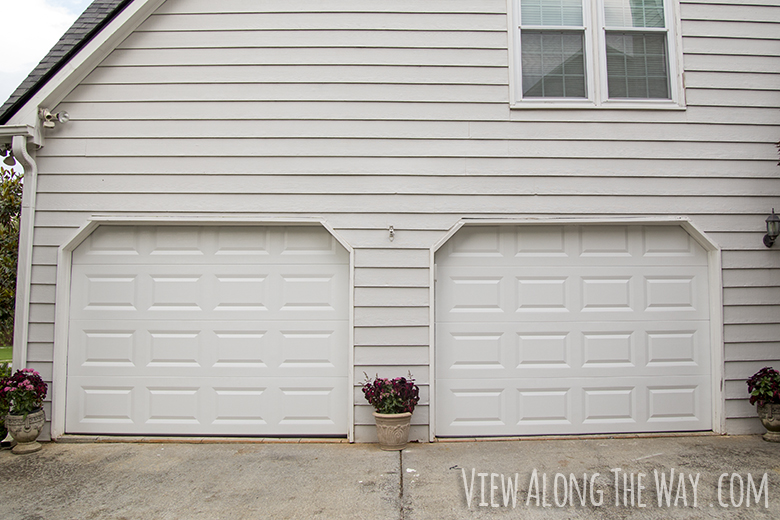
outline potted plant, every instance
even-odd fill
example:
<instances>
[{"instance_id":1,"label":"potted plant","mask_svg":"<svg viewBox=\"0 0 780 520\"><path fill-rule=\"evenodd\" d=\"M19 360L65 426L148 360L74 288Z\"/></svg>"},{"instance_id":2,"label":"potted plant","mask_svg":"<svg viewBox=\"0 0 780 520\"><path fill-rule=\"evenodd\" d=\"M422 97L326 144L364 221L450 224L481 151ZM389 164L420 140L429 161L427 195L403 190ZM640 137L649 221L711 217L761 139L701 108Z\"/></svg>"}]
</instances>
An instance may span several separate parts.
<instances>
[{"instance_id":1,"label":"potted plant","mask_svg":"<svg viewBox=\"0 0 780 520\"><path fill-rule=\"evenodd\" d=\"M391 379L376 377L371 380L367 375L363 385L362 390L366 399L375 409L374 415L377 428L377 436L382 450L395 451L404 449L408 441L412 413L419 400L419 389L411 375L407 378L403 377Z\"/></svg>"},{"instance_id":2,"label":"potted plant","mask_svg":"<svg viewBox=\"0 0 780 520\"><path fill-rule=\"evenodd\" d=\"M5 425L17 444L12 451L17 454L30 453L40 450L41 446L36 440L44 424L45 418L42 407L43 401L47 394L47 385L36 371L28 368L19 370L10 377L6 378L0 390L0 403L10 410L5 417Z\"/></svg>"},{"instance_id":3,"label":"potted plant","mask_svg":"<svg viewBox=\"0 0 780 520\"><path fill-rule=\"evenodd\" d=\"M747 382L751 404L757 404L758 415L763 425L768 431L763 437L765 441L776 442L780 442L780 373L772 368L765 367L753 375Z\"/></svg>"}]
</instances>

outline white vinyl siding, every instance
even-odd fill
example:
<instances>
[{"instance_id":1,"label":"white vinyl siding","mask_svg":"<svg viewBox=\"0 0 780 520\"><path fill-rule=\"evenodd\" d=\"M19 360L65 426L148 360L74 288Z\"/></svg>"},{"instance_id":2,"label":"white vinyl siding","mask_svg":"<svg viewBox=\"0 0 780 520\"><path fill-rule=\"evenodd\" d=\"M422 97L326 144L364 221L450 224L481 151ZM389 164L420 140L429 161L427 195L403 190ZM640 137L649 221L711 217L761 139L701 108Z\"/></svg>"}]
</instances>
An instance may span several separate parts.
<instances>
[{"instance_id":1,"label":"white vinyl siding","mask_svg":"<svg viewBox=\"0 0 780 520\"><path fill-rule=\"evenodd\" d=\"M725 355L726 432L757 432L761 426L747 400L745 378L764 366L780 363L776 340L780 327L780 254L763 246L764 220L780 197L776 149L780 104L776 86L780 77L780 9L775 2L680 2L680 29L686 69L686 111L624 110L509 110L510 76L506 0L480 0L280 2L181 0L166 3L58 104L73 120L47 133L45 146L36 153L40 172L33 255L29 364L51 381L57 251L93 214L154 215L270 218L322 218L355 249L354 399L357 441L374 438L372 411L357 387L364 374L405 375L409 369L421 384L422 401L414 416L412 438L428 439L430 250L461 218L654 217L682 216L689 219L722 247ZM396 230L393 243L387 238L390 225Z\"/></svg>"}]
</instances>

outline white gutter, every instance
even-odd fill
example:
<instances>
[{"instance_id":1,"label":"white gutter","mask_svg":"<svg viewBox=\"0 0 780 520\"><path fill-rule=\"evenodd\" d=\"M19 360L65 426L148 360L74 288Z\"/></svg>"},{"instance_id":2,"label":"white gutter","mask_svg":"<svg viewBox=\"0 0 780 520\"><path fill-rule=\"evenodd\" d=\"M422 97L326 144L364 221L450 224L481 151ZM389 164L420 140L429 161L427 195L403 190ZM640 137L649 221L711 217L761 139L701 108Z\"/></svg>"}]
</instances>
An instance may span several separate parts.
<instances>
[{"instance_id":1,"label":"white gutter","mask_svg":"<svg viewBox=\"0 0 780 520\"><path fill-rule=\"evenodd\" d=\"M19 234L19 247L17 271L15 319L13 349L13 368L21 368L26 367L27 359L27 345L29 333L29 309L31 288L30 284L32 267L33 231L35 213L38 169L35 161L28 151L28 136L34 141L34 135L31 131L20 135L12 135L12 148L15 159L20 163L24 169L22 207ZM0 127L0 130L11 129L15 127ZM25 125L17 125L26 129L33 129Z\"/></svg>"}]
</instances>

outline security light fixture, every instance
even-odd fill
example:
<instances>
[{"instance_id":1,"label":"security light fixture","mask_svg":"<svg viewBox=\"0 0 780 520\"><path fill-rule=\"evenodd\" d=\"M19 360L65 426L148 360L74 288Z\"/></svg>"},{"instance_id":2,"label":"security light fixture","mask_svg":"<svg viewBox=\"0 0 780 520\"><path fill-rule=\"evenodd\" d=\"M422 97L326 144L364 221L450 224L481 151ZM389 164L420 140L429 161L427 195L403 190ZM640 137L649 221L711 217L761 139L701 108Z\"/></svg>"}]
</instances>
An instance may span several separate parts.
<instances>
[{"instance_id":1,"label":"security light fixture","mask_svg":"<svg viewBox=\"0 0 780 520\"><path fill-rule=\"evenodd\" d=\"M773 208L770 216L766 220L767 234L763 237L763 241L766 247L772 247L775 241L780 233L780 218L775 213Z\"/></svg>"},{"instance_id":2,"label":"security light fixture","mask_svg":"<svg viewBox=\"0 0 780 520\"><path fill-rule=\"evenodd\" d=\"M43 122L43 126L47 128L54 128L56 121L63 124L69 122L69 115L67 112L63 111L57 113L53 113L47 108L40 108L39 111L39 117Z\"/></svg>"}]
</instances>

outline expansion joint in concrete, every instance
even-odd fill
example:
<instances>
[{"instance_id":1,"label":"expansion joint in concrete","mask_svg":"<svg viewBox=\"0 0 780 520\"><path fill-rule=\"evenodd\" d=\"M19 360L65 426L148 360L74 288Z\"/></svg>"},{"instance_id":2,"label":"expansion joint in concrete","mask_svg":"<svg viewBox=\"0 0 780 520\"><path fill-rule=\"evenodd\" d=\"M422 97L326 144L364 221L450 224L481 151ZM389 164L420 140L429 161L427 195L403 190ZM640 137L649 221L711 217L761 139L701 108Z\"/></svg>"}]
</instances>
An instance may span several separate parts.
<instances>
[{"instance_id":1,"label":"expansion joint in concrete","mask_svg":"<svg viewBox=\"0 0 780 520\"><path fill-rule=\"evenodd\" d=\"M404 473L403 454L403 450L399 450L399 455L399 516L400 520L405 520L404 488Z\"/></svg>"}]
</instances>

